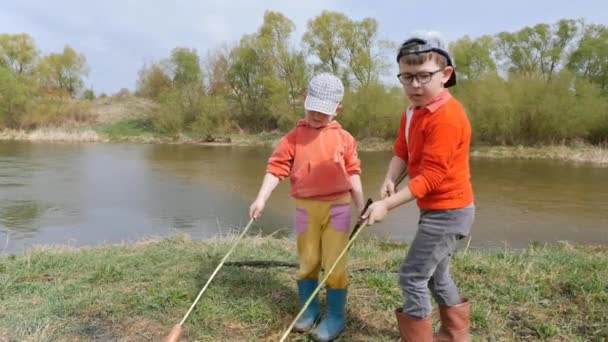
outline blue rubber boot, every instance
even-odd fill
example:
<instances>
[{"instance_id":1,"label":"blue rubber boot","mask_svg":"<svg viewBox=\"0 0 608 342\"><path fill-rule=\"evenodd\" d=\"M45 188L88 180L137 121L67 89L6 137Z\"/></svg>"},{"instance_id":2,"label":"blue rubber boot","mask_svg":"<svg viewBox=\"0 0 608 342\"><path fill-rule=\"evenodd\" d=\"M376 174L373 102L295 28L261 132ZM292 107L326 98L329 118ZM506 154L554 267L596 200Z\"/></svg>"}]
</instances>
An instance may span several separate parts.
<instances>
[{"instance_id":1,"label":"blue rubber boot","mask_svg":"<svg viewBox=\"0 0 608 342\"><path fill-rule=\"evenodd\" d=\"M312 337L317 341L331 341L338 337L345 327L345 320L347 291L346 288L327 288L327 296L326 300L327 310L326 316L312 332Z\"/></svg>"},{"instance_id":2,"label":"blue rubber boot","mask_svg":"<svg viewBox=\"0 0 608 342\"><path fill-rule=\"evenodd\" d=\"M310 330L318 320L320 316L320 304L318 294L310 304L302 315L295 324L293 330L300 332L306 332ZM299 292L300 308L305 304L318 285L318 279L304 279L297 282Z\"/></svg>"}]
</instances>

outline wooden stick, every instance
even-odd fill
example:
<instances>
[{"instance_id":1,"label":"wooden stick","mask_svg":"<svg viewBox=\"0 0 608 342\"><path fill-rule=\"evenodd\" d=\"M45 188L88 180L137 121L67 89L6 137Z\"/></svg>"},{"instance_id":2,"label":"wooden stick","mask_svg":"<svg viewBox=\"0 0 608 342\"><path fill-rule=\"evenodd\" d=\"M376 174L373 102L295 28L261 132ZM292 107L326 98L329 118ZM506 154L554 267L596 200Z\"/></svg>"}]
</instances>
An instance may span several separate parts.
<instances>
[{"instance_id":1,"label":"wooden stick","mask_svg":"<svg viewBox=\"0 0 608 342\"><path fill-rule=\"evenodd\" d=\"M360 233L361 233L362 229L359 229L349 241L328 272L326 272L322 280L308 299L305 303L302 308L298 314L294 319L283 335L279 342L285 341L285 340L295 325L298 319L301 317L321 288L327 280L342 258L346 253L352 244L357 238ZM361 226L363 229L366 225L365 221Z\"/></svg>"},{"instance_id":2,"label":"wooden stick","mask_svg":"<svg viewBox=\"0 0 608 342\"><path fill-rule=\"evenodd\" d=\"M250 219L249 223L247 225L237 238L230 249L223 258L210 277L207 282L199 293L187 312L184 316L180 323L175 325L172 329L170 333L165 337L163 341L168 342L178 342L181 336L182 332L182 327L184 323L200 299L203 294L206 290L227 259L233 251L242 238L247 232L251 226L254 220Z\"/></svg>"}]
</instances>

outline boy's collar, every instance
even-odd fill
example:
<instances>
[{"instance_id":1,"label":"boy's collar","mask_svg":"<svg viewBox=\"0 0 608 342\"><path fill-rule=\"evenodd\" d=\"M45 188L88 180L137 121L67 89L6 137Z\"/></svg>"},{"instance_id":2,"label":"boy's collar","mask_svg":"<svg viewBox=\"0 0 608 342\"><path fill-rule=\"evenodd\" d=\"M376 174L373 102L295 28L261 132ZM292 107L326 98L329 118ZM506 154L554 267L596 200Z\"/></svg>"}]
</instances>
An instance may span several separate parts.
<instances>
[{"instance_id":1,"label":"boy's collar","mask_svg":"<svg viewBox=\"0 0 608 342\"><path fill-rule=\"evenodd\" d=\"M436 111L452 97L448 89L443 89L439 94L423 107L415 107L415 109L424 108L426 108L430 113L434 113Z\"/></svg>"},{"instance_id":2,"label":"boy's collar","mask_svg":"<svg viewBox=\"0 0 608 342\"><path fill-rule=\"evenodd\" d=\"M307 127L313 129L317 129L322 130L320 129L335 128L340 128L342 127L339 122L334 119L331 121L326 125L321 127L315 128L311 126L310 125L306 120L307 119L300 119L297 123L296 127L297 126L302 126Z\"/></svg>"}]
</instances>

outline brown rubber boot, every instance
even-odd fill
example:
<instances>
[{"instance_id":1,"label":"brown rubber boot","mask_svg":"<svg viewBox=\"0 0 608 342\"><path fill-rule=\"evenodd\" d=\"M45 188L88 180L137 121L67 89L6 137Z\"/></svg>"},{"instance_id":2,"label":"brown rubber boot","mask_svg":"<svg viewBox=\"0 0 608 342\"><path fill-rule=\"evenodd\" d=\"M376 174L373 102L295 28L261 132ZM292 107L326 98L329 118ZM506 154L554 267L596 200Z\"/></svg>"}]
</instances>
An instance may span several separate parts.
<instances>
[{"instance_id":1,"label":"brown rubber boot","mask_svg":"<svg viewBox=\"0 0 608 342\"><path fill-rule=\"evenodd\" d=\"M424 318L422 319L410 316L402 312L402 308L398 308L395 312L397 318L399 330L402 342L433 342L433 334L432 330L431 317Z\"/></svg>"},{"instance_id":2,"label":"brown rubber boot","mask_svg":"<svg viewBox=\"0 0 608 342\"><path fill-rule=\"evenodd\" d=\"M468 299L463 299L463 303L452 306L446 306L440 305L439 308L441 323L440 330L434 337L434 342L470 342L471 338L469 333L470 319L470 303Z\"/></svg>"}]
</instances>

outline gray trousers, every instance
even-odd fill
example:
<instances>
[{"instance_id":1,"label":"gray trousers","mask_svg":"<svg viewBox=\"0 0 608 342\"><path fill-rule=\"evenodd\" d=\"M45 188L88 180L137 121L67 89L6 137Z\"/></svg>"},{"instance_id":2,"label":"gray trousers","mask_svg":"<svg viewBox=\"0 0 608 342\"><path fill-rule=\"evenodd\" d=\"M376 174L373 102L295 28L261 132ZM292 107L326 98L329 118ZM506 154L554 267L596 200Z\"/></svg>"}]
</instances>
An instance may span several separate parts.
<instances>
[{"instance_id":1,"label":"gray trousers","mask_svg":"<svg viewBox=\"0 0 608 342\"><path fill-rule=\"evenodd\" d=\"M445 210L421 210L417 232L401 267L399 277L399 282L404 300L403 312L411 316L422 318L430 316L431 312L430 291L439 305L446 305L450 306L460 304L461 300L458 290L450 274L449 267L452 254L457 246L458 241L469 235L475 214L475 206L472 204L464 208Z\"/></svg>"}]
</instances>

